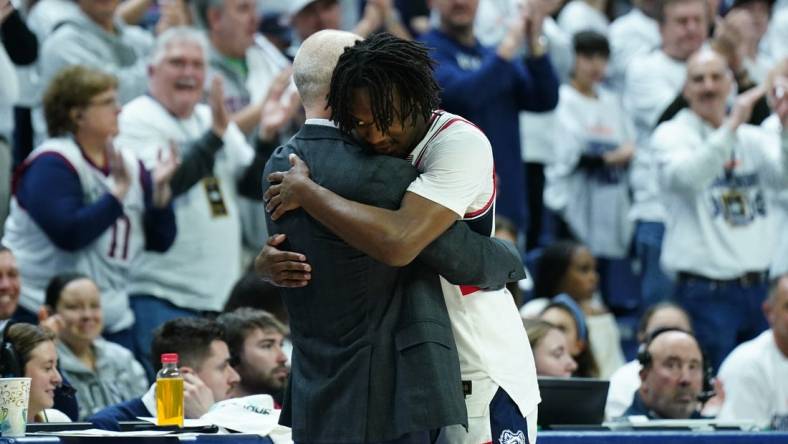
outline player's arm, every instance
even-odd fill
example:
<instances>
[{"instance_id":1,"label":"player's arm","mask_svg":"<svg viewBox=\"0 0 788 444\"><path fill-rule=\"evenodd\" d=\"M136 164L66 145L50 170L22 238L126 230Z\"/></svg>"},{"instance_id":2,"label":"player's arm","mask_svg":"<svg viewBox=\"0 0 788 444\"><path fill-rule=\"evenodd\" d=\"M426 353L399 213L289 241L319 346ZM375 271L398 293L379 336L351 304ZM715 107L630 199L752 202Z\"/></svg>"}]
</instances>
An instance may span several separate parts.
<instances>
[{"instance_id":1,"label":"player's arm","mask_svg":"<svg viewBox=\"0 0 788 444\"><path fill-rule=\"evenodd\" d=\"M353 247L384 263L393 266L402 266L408 264L428 245L458 219L458 215L453 211L414 193L406 192L398 210L391 210L375 207L346 199L317 184L309 178L309 168L296 155L290 155L292 167L288 172L277 172L269 175L268 180L274 183L266 192L267 210L271 212L271 219L276 220L289 210L300 207Z\"/></svg>"},{"instance_id":2,"label":"player's arm","mask_svg":"<svg viewBox=\"0 0 788 444\"><path fill-rule=\"evenodd\" d=\"M470 285L485 289L495 289L503 287L506 283L516 281L526 277L521 258L514 245L502 240L481 235L471 230L465 223L457 222L424 249L418 257L421 261L444 277L449 282L456 285ZM271 236L256 258L254 264L256 273L266 281L280 287L305 287L311 278L311 266L303 254L278 249L285 241L285 235L278 234Z\"/></svg>"},{"instance_id":3,"label":"player's arm","mask_svg":"<svg viewBox=\"0 0 788 444\"><path fill-rule=\"evenodd\" d=\"M295 196L303 192L309 195L305 210L350 244L373 257L391 265L398 265L399 255L412 255L401 261L408 263L417 255L427 265L436 271L454 285L471 285L486 289L503 287L506 283L526 278L521 259L516 249L505 242L475 233L464 223L450 223L458 217L456 213L446 214L447 209L414 193L406 193L399 210L390 211L350 201L314 183L304 174L309 170L298 160L294 160L296 167L294 173L301 176L296 180L306 182L301 190L290 188L292 183L273 185L274 191L267 193L269 208L278 204L279 216L284 212L283 208L294 209L305 202ZM309 267L302 255L278 250L270 241L257 258L255 265L259 274L274 284L282 286L305 286L309 279ZM400 219L422 222L426 229L419 227L421 235L417 238L407 238L407 232L397 232L396 227ZM430 224L431 213L443 218L440 222ZM389 229L392 234L387 243L385 235L378 235L376 230L382 233ZM318 209L324 211L322 219L308 208ZM357 229L368 220L376 221L373 225ZM438 238L430 243L426 236ZM447 222L450 228L442 232ZM410 229L415 225L411 224L405 229ZM289 181L295 177L283 179ZM425 248L422 242L428 242Z\"/></svg>"}]
</instances>

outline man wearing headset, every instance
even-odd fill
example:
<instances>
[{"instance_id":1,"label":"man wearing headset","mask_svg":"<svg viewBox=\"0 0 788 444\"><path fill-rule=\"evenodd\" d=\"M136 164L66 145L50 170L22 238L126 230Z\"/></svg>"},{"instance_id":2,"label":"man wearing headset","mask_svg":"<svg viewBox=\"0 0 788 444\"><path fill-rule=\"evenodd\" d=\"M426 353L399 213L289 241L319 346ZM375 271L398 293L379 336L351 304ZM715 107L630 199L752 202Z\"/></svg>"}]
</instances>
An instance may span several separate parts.
<instances>
[{"instance_id":1,"label":"man wearing headset","mask_svg":"<svg viewBox=\"0 0 788 444\"><path fill-rule=\"evenodd\" d=\"M655 331L641 349L638 355L642 368L640 372L641 384L630 407L625 412L623 416L644 415L651 419L701 419L699 410L705 384L704 379L710 377L704 366L704 359L699 344L693 335L680 329L669 328Z\"/></svg>"}]
</instances>

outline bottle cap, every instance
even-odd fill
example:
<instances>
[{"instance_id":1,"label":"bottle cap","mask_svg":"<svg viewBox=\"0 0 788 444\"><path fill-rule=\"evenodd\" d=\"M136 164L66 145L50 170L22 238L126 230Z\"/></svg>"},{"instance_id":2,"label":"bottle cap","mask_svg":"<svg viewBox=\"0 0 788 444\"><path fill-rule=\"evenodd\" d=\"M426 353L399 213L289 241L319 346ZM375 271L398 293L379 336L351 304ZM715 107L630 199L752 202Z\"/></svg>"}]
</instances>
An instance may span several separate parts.
<instances>
[{"instance_id":1,"label":"bottle cap","mask_svg":"<svg viewBox=\"0 0 788 444\"><path fill-rule=\"evenodd\" d=\"M161 362L164 363L177 363L178 361L178 354L176 353L166 353L161 355Z\"/></svg>"}]
</instances>

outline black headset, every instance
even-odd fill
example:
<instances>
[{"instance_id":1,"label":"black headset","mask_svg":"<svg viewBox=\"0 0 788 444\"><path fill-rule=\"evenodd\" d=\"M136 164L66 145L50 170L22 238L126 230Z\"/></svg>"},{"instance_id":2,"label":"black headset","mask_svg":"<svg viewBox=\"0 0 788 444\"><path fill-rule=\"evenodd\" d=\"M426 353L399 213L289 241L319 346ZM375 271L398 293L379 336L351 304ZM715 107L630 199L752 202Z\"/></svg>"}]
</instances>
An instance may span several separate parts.
<instances>
[{"instance_id":1,"label":"black headset","mask_svg":"<svg viewBox=\"0 0 788 444\"><path fill-rule=\"evenodd\" d=\"M9 319L2 332L2 341L0 344L0 377L6 378L19 377L23 376L23 373L20 358L14 346L7 338L7 333L9 328L14 322Z\"/></svg>"},{"instance_id":2,"label":"black headset","mask_svg":"<svg viewBox=\"0 0 788 444\"><path fill-rule=\"evenodd\" d=\"M683 329L674 327L665 327L657 329L647 336L646 340L640 344L637 354L637 358L643 368L649 367L652 363L652 356L649 350L651 344L657 337L664 333L675 331L685 333L693 338L701 351L703 375L702 378L702 389L698 396L699 402L705 403L716 394L713 383L714 371L713 366L707 358L702 346L693 333Z\"/></svg>"}]
</instances>

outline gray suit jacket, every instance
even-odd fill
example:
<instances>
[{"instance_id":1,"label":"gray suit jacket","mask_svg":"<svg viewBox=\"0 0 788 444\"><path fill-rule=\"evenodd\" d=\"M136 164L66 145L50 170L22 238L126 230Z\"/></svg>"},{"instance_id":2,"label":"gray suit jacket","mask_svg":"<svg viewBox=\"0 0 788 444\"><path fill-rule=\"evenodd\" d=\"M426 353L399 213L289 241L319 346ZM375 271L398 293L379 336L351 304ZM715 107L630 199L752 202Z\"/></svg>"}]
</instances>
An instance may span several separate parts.
<instances>
[{"instance_id":1,"label":"gray suit jacket","mask_svg":"<svg viewBox=\"0 0 788 444\"><path fill-rule=\"evenodd\" d=\"M395 268L384 265L346 244L301 209L288 213L276 222L268 220L269 232L288 234L286 249L304 253L312 265L312 280L307 287L284 290L294 344L291 378L286 392L281 422L291 427L295 441L326 443L358 443L394 439L409 432L433 429L452 424L467 424L457 353L438 277L438 272L453 283L474 285L485 288L502 286L525 275L517 250L506 243L473 233L464 223L456 223L407 267ZM369 154L333 127L306 125L285 145L276 149L263 174L289 169L288 154L295 153L309 165L312 180L348 199L390 209L398 208L407 186L419 173L403 159Z\"/></svg>"}]
</instances>

